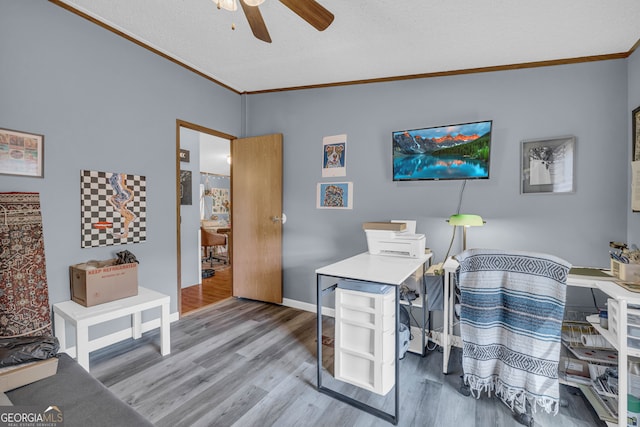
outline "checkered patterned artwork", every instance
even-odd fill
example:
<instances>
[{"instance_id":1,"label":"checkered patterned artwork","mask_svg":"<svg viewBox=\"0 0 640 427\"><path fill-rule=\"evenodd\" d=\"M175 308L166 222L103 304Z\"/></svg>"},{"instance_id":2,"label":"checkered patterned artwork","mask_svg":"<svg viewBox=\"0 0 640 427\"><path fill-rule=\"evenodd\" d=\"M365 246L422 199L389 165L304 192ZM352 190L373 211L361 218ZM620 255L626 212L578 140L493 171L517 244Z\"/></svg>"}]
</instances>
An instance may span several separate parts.
<instances>
[{"instance_id":1,"label":"checkered patterned artwork","mask_svg":"<svg viewBox=\"0 0 640 427\"><path fill-rule=\"evenodd\" d=\"M146 178L142 176L105 172L81 170L81 248L106 246L141 242L146 240Z\"/></svg>"}]
</instances>

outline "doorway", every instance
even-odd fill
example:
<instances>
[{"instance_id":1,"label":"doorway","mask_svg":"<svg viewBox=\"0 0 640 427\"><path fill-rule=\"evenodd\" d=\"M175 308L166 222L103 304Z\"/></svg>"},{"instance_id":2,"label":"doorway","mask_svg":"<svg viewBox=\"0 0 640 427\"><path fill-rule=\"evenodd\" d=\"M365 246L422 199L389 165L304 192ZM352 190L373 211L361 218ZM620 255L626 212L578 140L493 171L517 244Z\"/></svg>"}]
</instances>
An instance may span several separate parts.
<instances>
[{"instance_id":1,"label":"doorway","mask_svg":"<svg viewBox=\"0 0 640 427\"><path fill-rule=\"evenodd\" d=\"M178 303L181 316L196 312L203 308L232 296L232 281L233 267L231 253L232 238L231 215L231 198L230 141L235 137L179 120L177 126L177 193L178 273Z\"/></svg>"}]
</instances>

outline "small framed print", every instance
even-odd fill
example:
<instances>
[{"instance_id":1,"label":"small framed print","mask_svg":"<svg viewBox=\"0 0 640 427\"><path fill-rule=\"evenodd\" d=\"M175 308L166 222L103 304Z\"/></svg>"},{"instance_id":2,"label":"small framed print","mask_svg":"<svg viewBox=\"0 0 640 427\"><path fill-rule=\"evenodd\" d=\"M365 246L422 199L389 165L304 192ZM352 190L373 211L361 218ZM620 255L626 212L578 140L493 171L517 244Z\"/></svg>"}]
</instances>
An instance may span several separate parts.
<instances>
[{"instance_id":1,"label":"small framed print","mask_svg":"<svg viewBox=\"0 0 640 427\"><path fill-rule=\"evenodd\" d=\"M317 183L317 209L353 209L353 182L333 182L329 183Z\"/></svg>"},{"instance_id":2,"label":"small framed print","mask_svg":"<svg viewBox=\"0 0 640 427\"><path fill-rule=\"evenodd\" d=\"M180 205L192 205L192 171L188 170L180 170Z\"/></svg>"},{"instance_id":3,"label":"small framed print","mask_svg":"<svg viewBox=\"0 0 640 427\"><path fill-rule=\"evenodd\" d=\"M0 129L0 174L44 178L44 136L42 135L6 129Z\"/></svg>"},{"instance_id":4,"label":"small framed print","mask_svg":"<svg viewBox=\"0 0 640 427\"><path fill-rule=\"evenodd\" d=\"M347 134L343 134L341 135L328 136L323 138L323 152L322 173L322 177L337 177L346 176Z\"/></svg>"},{"instance_id":5,"label":"small framed print","mask_svg":"<svg viewBox=\"0 0 640 427\"><path fill-rule=\"evenodd\" d=\"M574 171L575 155L575 137L570 136L556 138L531 140L522 141L521 150L521 194L559 193L575 193Z\"/></svg>"}]
</instances>

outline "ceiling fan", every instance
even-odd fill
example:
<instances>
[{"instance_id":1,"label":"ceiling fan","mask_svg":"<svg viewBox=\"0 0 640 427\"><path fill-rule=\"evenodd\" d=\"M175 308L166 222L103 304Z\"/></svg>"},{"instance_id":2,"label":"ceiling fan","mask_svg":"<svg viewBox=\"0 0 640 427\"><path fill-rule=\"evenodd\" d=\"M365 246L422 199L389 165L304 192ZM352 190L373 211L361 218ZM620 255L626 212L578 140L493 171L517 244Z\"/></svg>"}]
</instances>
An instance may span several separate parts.
<instances>
[{"instance_id":1,"label":"ceiling fan","mask_svg":"<svg viewBox=\"0 0 640 427\"><path fill-rule=\"evenodd\" d=\"M283 4L319 31L325 30L334 20L334 15L329 11L314 0L278 0ZM266 0L237 0L239 1L251 29L255 37L267 43L271 43L271 39L265 23L258 7ZM219 8L233 11L237 10L236 0L213 0Z\"/></svg>"}]
</instances>

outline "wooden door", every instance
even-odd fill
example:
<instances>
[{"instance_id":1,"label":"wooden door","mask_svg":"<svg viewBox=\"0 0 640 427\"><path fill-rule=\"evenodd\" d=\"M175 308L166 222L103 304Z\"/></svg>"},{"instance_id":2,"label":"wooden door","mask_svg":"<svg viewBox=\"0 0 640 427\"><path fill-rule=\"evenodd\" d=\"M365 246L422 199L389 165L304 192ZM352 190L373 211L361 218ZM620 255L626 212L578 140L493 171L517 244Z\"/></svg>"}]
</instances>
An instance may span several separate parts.
<instances>
[{"instance_id":1,"label":"wooden door","mask_svg":"<svg viewBox=\"0 0 640 427\"><path fill-rule=\"evenodd\" d=\"M233 270L233 296L268 302L282 303L282 215L282 134L276 134L231 140L231 190L233 243L232 248Z\"/></svg>"}]
</instances>

